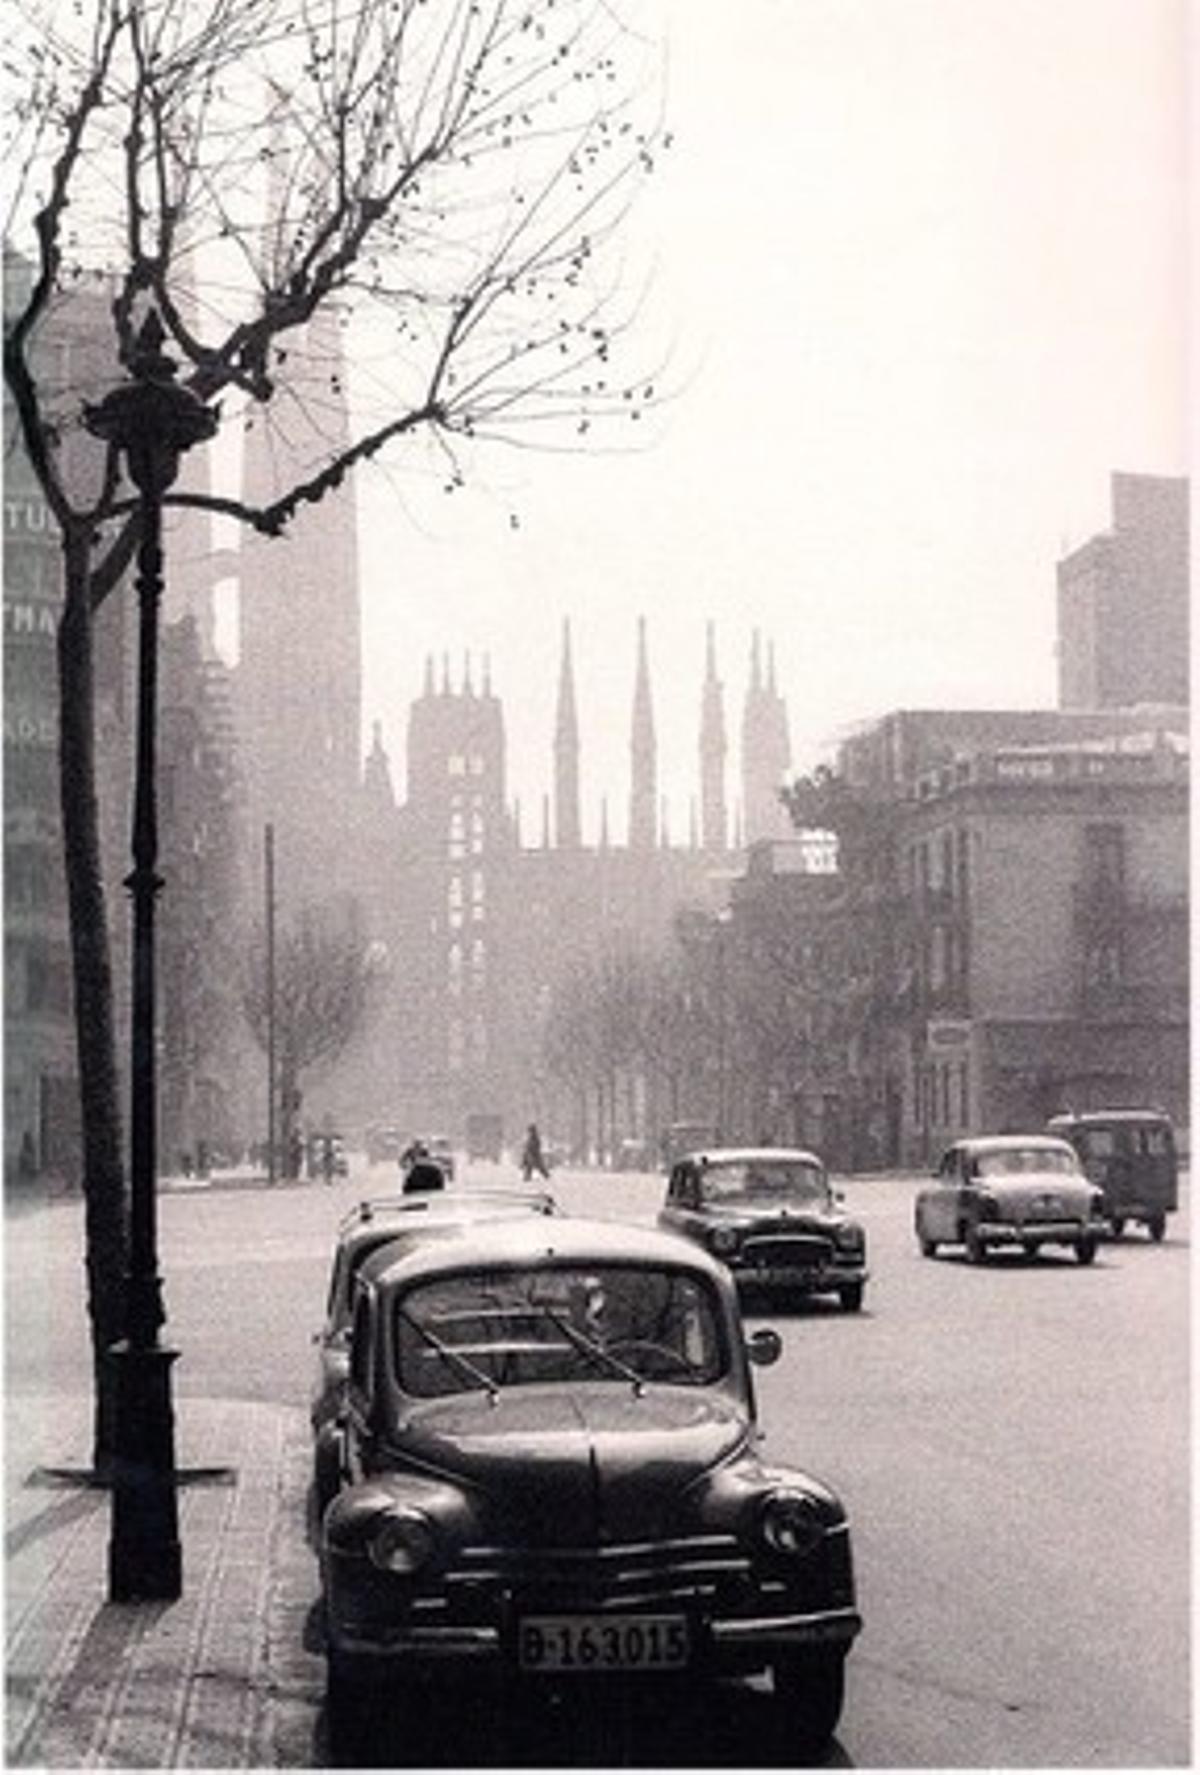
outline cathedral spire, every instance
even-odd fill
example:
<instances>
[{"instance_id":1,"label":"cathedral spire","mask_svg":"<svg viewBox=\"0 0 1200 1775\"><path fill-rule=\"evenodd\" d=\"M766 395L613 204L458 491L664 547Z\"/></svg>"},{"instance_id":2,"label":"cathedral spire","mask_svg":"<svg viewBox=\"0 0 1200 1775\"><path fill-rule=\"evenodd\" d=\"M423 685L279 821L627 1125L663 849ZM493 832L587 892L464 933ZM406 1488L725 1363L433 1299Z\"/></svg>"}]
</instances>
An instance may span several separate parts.
<instances>
[{"instance_id":1,"label":"cathedral spire","mask_svg":"<svg viewBox=\"0 0 1200 1775\"><path fill-rule=\"evenodd\" d=\"M791 829L778 795L790 766L790 747L786 705L775 684L775 664L773 643L769 647L767 679L764 683L761 666L759 632L754 631L750 681L744 707L741 738L744 839L747 845L762 839L784 836Z\"/></svg>"},{"instance_id":2,"label":"cathedral spire","mask_svg":"<svg viewBox=\"0 0 1200 1775\"><path fill-rule=\"evenodd\" d=\"M723 852L727 846L727 819L725 789L726 743L722 686L717 676L714 626L711 620L707 626L706 649L706 674L703 688L700 739L701 814L701 844L706 851Z\"/></svg>"},{"instance_id":3,"label":"cathedral spire","mask_svg":"<svg viewBox=\"0 0 1200 1775\"><path fill-rule=\"evenodd\" d=\"M631 782L629 844L631 851L653 851L656 839L657 789L656 751L654 724L646 641L646 620L640 616L638 628L638 655L634 697L631 743Z\"/></svg>"},{"instance_id":4,"label":"cathedral spire","mask_svg":"<svg viewBox=\"0 0 1200 1775\"><path fill-rule=\"evenodd\" d=\"M555 822L556 843L559 849L578 849L580 842L579 741L571 649L570 622L566 618L563 623L562 647L554 744Z\"/></svg>"}]
</instances>

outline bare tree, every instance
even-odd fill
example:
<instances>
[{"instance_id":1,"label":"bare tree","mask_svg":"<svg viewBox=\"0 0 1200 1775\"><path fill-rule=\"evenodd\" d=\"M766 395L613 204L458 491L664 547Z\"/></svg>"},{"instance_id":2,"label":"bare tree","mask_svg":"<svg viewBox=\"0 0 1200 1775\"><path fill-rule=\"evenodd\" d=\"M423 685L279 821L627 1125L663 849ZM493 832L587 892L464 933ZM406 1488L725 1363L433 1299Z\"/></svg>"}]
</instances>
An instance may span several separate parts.
<instances>
[{"instance_id":1,"label":"bare tree","mask_svg":"<svg viewBox=\"0 0 1200 1775\"><path fill-rule=\"evenodd\" d=\"M358 921L335 907L310 907L301 912L293 925L276 934L272 990L268 985L265 932L256 936L246 967L243 1007L254 1039L266 1051L272 1017L278 1065L277 1088L281 1114L278 1124L286 1177L298 1175L298 1115L302 1100L301 1083L309 1072L336 1060L361 1025L367 1008L371 976L370 957Z\"/></svg>"},{"instance_id":2,"label":"bare tree","mask_svg":"<svg viewBox=\"0 0 1200 1775\"><path fill-rule=\"evenodd\" d=\"M171 492L167 500L227 514L277 536L298 508L337 487L354 465L406 440L428 439L453 487L464 478L473 441L496 438L582 446L596 421L636 419L652 389L615 373L614 351L628 320L613 309L621 267L604 265L633 189L661 145L655 125L636 121L647 96L644 42L607 0L99 0L91 8L26 7L5 51L25 95L12 109L5 155L16 174L6 234L31 265L27 292L5 327L4 364L23 442L62 540L64 601L59 631L60 782L82 1105L90 1318L97 1366L96 1466L107 1460L102 1351L123 1331L124 1190L109 956L93 759L92 625L97 609L121 579L137 543L136 499L111 448L82 477L67 473L70 443L79 441L78 379L47 376L43 342L98 277L110 298L111 374L130 363L148 304L159 314L186 385L205 402L227 397L226 423L242 423L249 408L313 400L294 346L308 322L332 302L352 311L357 326L386 347L387 376L353 437L259 509L225 493ZM199 273L207 299L195 322L186 293Z\"/></svg>"}]
</instances>

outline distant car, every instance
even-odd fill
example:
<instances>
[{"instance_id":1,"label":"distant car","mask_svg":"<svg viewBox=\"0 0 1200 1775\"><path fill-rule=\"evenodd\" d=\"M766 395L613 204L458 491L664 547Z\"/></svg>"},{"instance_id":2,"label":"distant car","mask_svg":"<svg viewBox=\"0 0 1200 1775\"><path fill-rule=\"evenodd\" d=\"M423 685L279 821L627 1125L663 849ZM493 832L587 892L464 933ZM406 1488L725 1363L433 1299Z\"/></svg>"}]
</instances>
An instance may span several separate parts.
<instances>
[{"instance_id":1,"label":"distant car","mask_svg":"<svg viewBox=\"0 0 1200 1775\"><path fill-rule=\"evenodd\" d=\"M538 1190L455 1190L430 1195L364 1200L340 1223L334 1247L323 1326L313 1339L318 1351L318 1371L309 1413L317 1440L315 1477L318 1509L327 1500L328 1484L322 1464L325 1452L322 1433L335 1421L343 1406L348 1369L348 1350L355 1282L364 1263L385 1245L450 1236L479 1221L557 1213L553 1196Z\"/></svg>"},{"instance_id":2,"label":"distant car","mask_svg":"<svg viewBox=\"0 0 1200 1775\"><path fill-rule=\"evenodd\" d=\"M336 1756L354 1755L393 1705L400 1734L419 1729L433 1685L453 1685L472 1711L488 1700L517 1709L533 1694L587 1709L626 1685L674 1680L681 1703L707 1678L769 1671L798 1750L825 1746L841 1716L845 1656L859 1628L847 1517L833 1492L803 1471L767 1464L760 1453L749 1364L778 1358L779 1334L763 1327L746 1343L730 1272L691 1242L652 1229L566 1218L481 1224L452 1239L403 1242L368 1260L356 1290L338 1491L322 1516L319 1546L326 1630L327 1720Z\"/></svg>"},{"instance_id":3,"label":"distant car","mask_svg":"<svg viewBox=\"0 0 1200 1775\"><path fill-rule=\"evenodd\" d=\"M309 1136L307 1166L309 1177L336 1176L347 1176L349 1169L348 1157L344 1137L337 1133L318 1133Z\"/></svg>"},{"instance_id":4,"label":"distant car","mask_svg":"<svg viewBox=\"0 0 1200 1775\"><path fill-rule=\"evenodd\" d=\"M1113 1236L1119 1239L1129 1221L1143 1224L1153 1242L1160 1242L1166 1233L1167 1215L1178 1206L1178 1157L1172 1122L1165 1112L1155 1109L1120 1108L1058 1114L1050 1120L1046 1131L1071 1142L1088 1177L1103 1192L1104 1212Z\"/></svg>"},{"instance_id":5,"label":"distant car","mask_svg":"<svg viewBox=\"0 0 1200 1775\"><path fill-rule=\"evenodd\" d=\"M728 1265L742 1290L754 1288L793 1298L835 1293L846 1311L861 1309L867 1277L865 1230L841 1208L821 1159L807 1150L786 1148L720 1148L681 1156L670 1169L666 1200L657 1224L695 1240Z\"/></svg>"},{"instance_id":6,"label":"distant car","mask_svg":"<svg viewBox=\"0 0 1200 1775\"><path fill-rule=\"evenodd\" d=\"M1033 1255L1044 1245L1061 1245L1073 1250L1080 1264L1091 1263L1104 1228L1102 1192L1089 1182L1071 1145L1063 1139L1047 1136L1010 1135L962 1139L947 1148L935 1172L935 1181L917 1193L914 1211L915 1232L922 1254L932 1258L942 1245L962 1245L970 1262L982 1263L993 1248L1013 1245Z\"/></svg>"},{"instance_id":7,"label":"distant car","mask_svg":"<svg viewBox=\"0 0 1200 1775\"><path fill-rule=\"evenodd\" d=\"M445 1135L433 1134L413 1138L399 1155L401 1170L405 1173L415 1161L430 1161L441 1169L447 1183L454 1180L456 1167L454 1149L449 1139Z\"/></svg>"}]
</instances>

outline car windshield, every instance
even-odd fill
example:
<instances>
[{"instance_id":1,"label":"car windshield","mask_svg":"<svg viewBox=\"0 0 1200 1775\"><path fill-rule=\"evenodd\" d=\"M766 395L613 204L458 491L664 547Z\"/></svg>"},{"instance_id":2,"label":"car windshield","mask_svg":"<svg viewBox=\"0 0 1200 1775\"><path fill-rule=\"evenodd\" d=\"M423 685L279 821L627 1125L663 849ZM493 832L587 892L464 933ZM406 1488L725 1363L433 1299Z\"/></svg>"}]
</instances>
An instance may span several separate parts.
<instances>
[{"instance_id":1,"label":"car windshield","mask_svg":"<svg viewBox=\"0 0 1200 1775\"><path fill-rule=\"evenodd\" d=\"M828 1185L824 1171L817 1165L794 1159L756 1159L713 1164L705 1167L702 1174L702 1197L705 1202L723 1205L742 1201L769 1202L772 1206L825 1204L828 1199Z\"/></svg>"},{"instance_id":2,"label":"car windshield","mask_svg":"<svg viewBox=\"0 0 1200 1775\"><path fill-rule=\"evenodd\" d=\"M1072 1151L1041 1147L1003 1149L977 1154L972 1163L972 1175L983 1177L995 1177L1028 1173L1051 1173L1074 1174L1079 1171L1078 1160Z\"/></svg>"},{"instance_id":3,"label":"car windshield","mask_svg":"<svg viewBox=\"0 0 1200 1775\"><path fill-rule=\"evenodd\" d=\"M536 1383L591 1380L636 1386L653 1381L679 1385L708 1385L721 1376L726 1362L717 1303L706 1280L686 1270L630 1264L463 1271L418 1284L396 1301L398 1379L407 1395L425 1398L486 1388L492 1390Z\"/></svg>"}]
</instances>

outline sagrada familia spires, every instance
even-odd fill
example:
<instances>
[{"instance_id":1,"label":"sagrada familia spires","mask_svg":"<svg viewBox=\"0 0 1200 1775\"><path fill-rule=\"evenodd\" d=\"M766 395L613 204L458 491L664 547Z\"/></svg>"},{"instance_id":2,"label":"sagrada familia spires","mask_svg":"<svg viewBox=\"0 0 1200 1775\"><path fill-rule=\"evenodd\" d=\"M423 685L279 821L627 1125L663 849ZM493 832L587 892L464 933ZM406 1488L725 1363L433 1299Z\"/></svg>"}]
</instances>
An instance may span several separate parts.
<instances>
[{"instance_id":1,"label":"sagrada familia spires","mask_svg":"<svg viewBox=\"0 0 1200 1775\"><path fill-rule=\"evenodd\" d=\"M722 687L716 672L714 626L710 621L707 627L706 654L706 673L702 696L700 743L701 824L699 838L702 849L723 852L727 847L727 817L725 793L726 738L725 734Z\"/></svg>"},{"instance_id":2,"label":"sagrada familia spires","mask_svg":"<svg viewBox=\"0 0 1200 1775\"><path fill-rule=\"evenodd\" d=\"M775 685L774 648L769 646L766 679L762 672L759 631L755 630L752 638L750 682L744 707L741 740L743 795L743 838L746 846L760 840L786 836L790 829L787 815L777 793L789 770L791 759L786 706Z\"/></svg>"},{"instance_id":3,"label":"sagrada familia spires","mask_svg":"<svg viewBox=\"0 0 1200 1775\"><path fill-rule=\"evenodd\" d=\"M581 839L579 763L579 735L571 654L570 623L564 620L561 665L554 741L555 835L558 849L578 849Z\"/></svg>"},{"instance_id":4,"label":"sagrada familia spires","mask_svg":"<svg viewBox=\"0 0 1200 1775\"><path fill-rule=\"evenodd\" d=\"M657 773L655 732L646 643L646 622L643 616L638 624L638 652L631 735L631 785L629 827L629 848L634 851L654 850L657 842Z\"/></svg>"}]
</instances>

